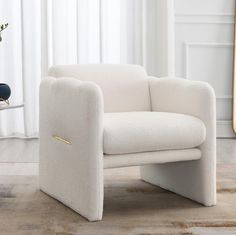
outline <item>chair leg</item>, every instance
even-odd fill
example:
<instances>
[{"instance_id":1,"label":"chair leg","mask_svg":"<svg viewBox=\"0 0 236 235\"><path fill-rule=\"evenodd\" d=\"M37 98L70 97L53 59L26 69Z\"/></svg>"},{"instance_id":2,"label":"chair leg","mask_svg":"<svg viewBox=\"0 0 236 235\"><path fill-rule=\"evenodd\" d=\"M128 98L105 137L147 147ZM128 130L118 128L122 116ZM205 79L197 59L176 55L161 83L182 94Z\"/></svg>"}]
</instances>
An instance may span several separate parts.
<instances>
[{"instance_id":1,"label":"chair leg","mask_svg":"<svg viewBox=\"0 0 236 235\"><path fill-rule=\"evenodd\" d=\"M68 146L55 140L51 139L49 145L45 147L45 142L41 140L40 149L40 163L39 167L40 189L44 192L63 203L65 205L69 207L90 221L97 221L102 219L103 207L103 172L102 165L98 165L97 168L89 166L83 158L83 153L72 151L72 146ZM97 156L97 158L101 158L101 156Z\"/></svg>"},{"instance_id":2,"label":"chair leg","mask_svg":"<svg viewBox=\"0 0 236 235\"><path fill-rule=\"evenodd\" d=\"M155 165L141 166L140 173L141 171L141 178L145 181L154 185L156 185L180 195L193 200L202 204L205 206L212 206L216 204L216 175L215 158L212 158L211 161L207 161L203 154L202 159L193 161L185 162L171 163Z\"/></svg>"}]
</instances>

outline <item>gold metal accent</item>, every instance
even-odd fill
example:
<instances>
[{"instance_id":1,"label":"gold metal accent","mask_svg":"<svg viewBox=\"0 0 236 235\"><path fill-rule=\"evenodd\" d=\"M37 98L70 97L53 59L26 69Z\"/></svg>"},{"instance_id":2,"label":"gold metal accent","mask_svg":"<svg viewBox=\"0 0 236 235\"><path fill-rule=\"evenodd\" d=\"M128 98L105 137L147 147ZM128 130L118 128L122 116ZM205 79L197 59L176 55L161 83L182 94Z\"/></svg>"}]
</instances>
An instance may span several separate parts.
<instances>
[{"instance_id":1,"label":"gold metal accent","mask_svg":"<svg viewBox=\"0 0 236 235\"><path fill-rule=\"evenodd\" d=\"M236 133L236 116L235 111L236 113L236 106L235 108L236 104L236 5L235 8L235 14L234 23L235 21L234 26L234 54L233 71L233 84L232 91L233 95L232 108L232 126L235 133Z\"/></svg>"},{"instance_id":2,"label":"gold metal accent","mask_svg":"<svg viewBox=\"0 0 236 235\"><path fill-rule=\"evenodd\" d=\"M71 142L68 140L62 138L56 135L53 135L53 138L66 144L71 145Z\"/></svg>"}]
</instances>

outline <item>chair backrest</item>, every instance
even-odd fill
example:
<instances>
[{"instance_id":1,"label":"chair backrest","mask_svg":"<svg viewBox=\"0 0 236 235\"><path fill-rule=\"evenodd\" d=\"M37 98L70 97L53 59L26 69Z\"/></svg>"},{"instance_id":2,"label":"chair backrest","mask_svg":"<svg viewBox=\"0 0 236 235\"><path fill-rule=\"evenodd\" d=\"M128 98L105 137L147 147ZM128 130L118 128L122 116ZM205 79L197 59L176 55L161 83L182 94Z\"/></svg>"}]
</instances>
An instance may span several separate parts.
<instances>
[{"instance_id":1,"label":"chair backrest","mask_svg":"<svg viewBox=\"0 0 236 235\"><path fill-rule=\"evenodd\" d=\"M74 77L80 80L85 81L91 81L97 84L101 89L103 93L104 97L104 106L105 112L121 112L144 111L150 111L150 101L149 86L146 72L141 66L133 65L68 65L56 66L52 67L49 71L49 76L58 77Z\"/></svg>"}]
</instances>

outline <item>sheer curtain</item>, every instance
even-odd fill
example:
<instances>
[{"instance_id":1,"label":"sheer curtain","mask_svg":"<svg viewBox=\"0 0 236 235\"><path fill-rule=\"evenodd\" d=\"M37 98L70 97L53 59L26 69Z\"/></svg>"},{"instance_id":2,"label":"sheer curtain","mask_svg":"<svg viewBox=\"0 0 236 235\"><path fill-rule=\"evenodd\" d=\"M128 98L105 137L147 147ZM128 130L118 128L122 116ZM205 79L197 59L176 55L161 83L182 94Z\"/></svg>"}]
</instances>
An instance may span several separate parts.
<instances>
[{"instance_id":1,"label":"sheer curtain","mask_svg":"<svg viewBox=\"0 0 236 235\"><path fill-rule=\"evenodd\" d=\"M24 109L5 111L0 111L0 136L13 136L36 137L38 132L38 91L41 77L46 75L49 67L53 65L62 64L91 63L126 63L144 65L151 75L166 75L170 72L173 62L173 53L168 51L173 42L169 40L168 36L172 29L170 22L170 14L173 10L171 4L172 0L47 0L0 0L0 23L9 22L9 28L4 32L3 41L0 45L0 82L7 82L12 88L11 103L25 102Z\"/></svg>"},{"instance_id":2,"label":"sheer curtain","mask_svg":"<svg viewBox=\"0 0 236 235\"><path fill-rule=\"evenodd\" d=\"M47 61L43 61L46 71L48 66L55 64L82 63L132 63L144 65L145 61L145 40L143 36L145 29L145 16L144 7L145 1L139 0L75 0L44 0L42 8L42 18L45 18L43 28L44 56L47 57Z\"/></svg>"},{"instance_id":3,"label":"sheer curtain","mask_svg":"<svg viewBox=\"0 0 236 235\"><path fill-rule=\"evenodd\" d=\"M41 75L40 60L41 49L40 28L40 0L6 0L0 0L0 22L7 22L10 24L3 34L3 40L0 44L0 82L5 82L10 85L12 91L12 95L10 98L10 103L24 103L25 107L20 109L0 111L0 136L36 136L38 128L38 89Z\"/></svg>"}]
</instances>

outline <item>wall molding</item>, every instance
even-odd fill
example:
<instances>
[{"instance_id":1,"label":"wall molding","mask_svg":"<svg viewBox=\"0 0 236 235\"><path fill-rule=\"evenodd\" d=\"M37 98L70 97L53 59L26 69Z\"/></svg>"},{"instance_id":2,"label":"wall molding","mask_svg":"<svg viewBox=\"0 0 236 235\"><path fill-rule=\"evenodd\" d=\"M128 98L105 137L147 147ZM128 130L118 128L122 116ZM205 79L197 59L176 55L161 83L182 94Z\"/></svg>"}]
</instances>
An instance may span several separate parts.
<instances>
[{"instance_id":1,"label":"wall molding","mask_svg":"<svg viewBox=\"0 0 236 235\"><path fill-rule=\"evenodd\" d=\"M175 13L175 24L234 24L234 14L230 13L214 13L208 12L210 13L192 13L194 14L186 13Z\"/></svg>"},{"instance_id":2,"label":"wall molding","mask_svg":"<svg viewBox=\"0 0 236 235\"><path fill-rule=\"evenodd\" d=\"M198 17L207 16L224 16L229 17L227 16L234 17L234 14L232 13L214 13L208 12L204 13L198 12L200 13L186 13L184 12L180 13L182 12L179 12L175 13L175 16L200 16Z\"/></svg>"},{"instance_id":3,"label":"wall molding","mask_svg":"<svg viewBox=\"0 0 236 235\"><path fill-rule=\"evenodd\" d=\"M206 8L204 3L199 3L200 8L197 9L193 6L186 9L182 0L179 4L178 11L175 12L175 22L177 36L176 45L177 48L176 52L179 59L183 59L183 61L176 63L179 73L187 79L192 79L194 62L197 66L201 58L201 53L195 58L192 50L195 52L198 48L206 52L204 53L213 53L213 47L217 56L221 49L223 54L227 53L233 47L233 43L226 43L231 41L231 33L224 36L226 42L218 43L220 42L206 42L212 38L212 34L221 30L227 33L234 29L234 13L233 8L226 10L225 11L222 5L216 8L216 12L212 12L210 6ZM231 116L229 108L231 107L232 101L232 96L229 92L229 88L228 83L231 82L227 78L227 89L223 94L216 97L216 101L218 110L217 129L217 137L224 138L236 138L236 134L233 132ZM195 34L191 36L192 31L188 31L190 28L199 30L199 34ZM215 41L223 37L218 35ZM212 80L215 73L213 72L211 78ZM193 40L197 42L184 42ZM228 75L229 71L227 66L227 71L225 71ZM209 29L209 33L207 32L207 28ZM184 32L185 35L180 35ZM220 1L224 4L223 0ZM206 34L200 32L206 32Z\"/></svg>"},{"instance_id":4,"label":"wall molding","mask_svg":"<svg viewBox=\"0 0 236 235\"><path fill-rule=\"evenodd\" d=\"M184 42L184 51L186 52L182 53L185 55L184 62L185 60L185 69L184 67L185 74L185 78L188 79L189 79L189 52L190 48L196 47L200 47L200 48L204 47L208 48L212 47L217 48L233 48L234 46L234 44L232 43L219 43L211 42L213 43L205 42L200 42L202 43L194 42Z\"/></svg>"},{"instance_id":5,"label":"wall molding","mask_svg":"<svg viewBox=\"0 0 236 235\"><path fill-rule=\"evenodd\" d=\"M217 129L216 133L217 137L224 138L236 138L236 135L233 130L232 125L232 120L218 120L216 124L217 125Z\"/></svg>"},{"instance_id":6,"label":"wall molding","mask_svg":"<svg viewBox=\"0 0 236 235\"><path fill-rule=\"evenodd\" d=\"M230 100L230 101L234 98L231 96L217 96L216 99L217 101L224 100Z\"/></svg>"},{"instance_id":7,"label":"wall molding","mask_svg":"<svg viewBox=\"0 0 236 235\"><path fill-rule=\"evenodd\" d=\"M185 70L185 78L189 80L190 80L189 75L189 51L190 49L195 47L206 48L212 48L210 47L217 48L233 48L234 46L234 44L232 43L218 43L214 42L212 43L204 42L200 43L192 42L186 42L184 43L185 49ZM224 95L222 96L216 96L216 99L218 102L224 100L229 100L231 101L233 97L229 95Z\"/></svg>"},{"instance_id":8,"label":"wall molding","mask_svg":"<svg viewBox=\"0 0 236 235\"><path fill-rule=\"evenodd\" d=\"M229 22L225 21L226 22L220 21L175 21L175 24L232 24L233 26L234 22L228 21Z\"/></svg>"}]
</instances>

